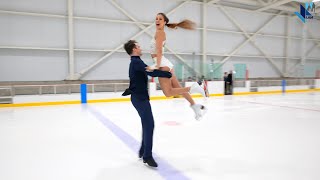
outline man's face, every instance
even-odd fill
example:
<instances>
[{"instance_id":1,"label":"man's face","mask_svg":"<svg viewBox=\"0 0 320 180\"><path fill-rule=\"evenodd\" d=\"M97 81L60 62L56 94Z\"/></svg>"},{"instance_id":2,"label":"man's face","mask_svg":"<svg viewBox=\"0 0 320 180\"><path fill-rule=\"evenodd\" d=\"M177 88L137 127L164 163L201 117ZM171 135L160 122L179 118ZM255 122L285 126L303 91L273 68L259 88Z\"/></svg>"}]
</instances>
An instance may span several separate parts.
<instances>
[{"instance_id":1,"label":"man's face","mask_svg":"<svg viewBox=\"0 0 320 180\"><path fill-rule=\"evenodd\" d=\"M134 55L135 54L139 56L143 55L142 54L142 51L139 44L137 43L135 43L135 48L133 48Z\"/></svg>"}]
</instances>

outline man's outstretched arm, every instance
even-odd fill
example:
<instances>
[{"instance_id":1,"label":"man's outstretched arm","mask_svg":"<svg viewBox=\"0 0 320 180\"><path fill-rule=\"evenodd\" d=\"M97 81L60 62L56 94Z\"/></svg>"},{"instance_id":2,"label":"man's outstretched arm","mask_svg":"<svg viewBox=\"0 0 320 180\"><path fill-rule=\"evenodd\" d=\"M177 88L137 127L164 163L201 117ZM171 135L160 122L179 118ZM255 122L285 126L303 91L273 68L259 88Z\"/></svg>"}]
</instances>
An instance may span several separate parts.
<instances>
[{"instance_id":1,"label":"man's outstretched arm","mask_svg":"<svg viewBox=\"0 0 320 180\"><path fill-rule=\"evenodd\" d=\"M167 71L163 71L155 69L156 70L154 70L151 72L146 71L147 75L154 77L160 77L171 78L172 76L172 74L171 73Z\"/></svg>"},{"instance_id":2,"label":"man's outstretched arm","mask_svg":"<svg viewBox=\"0 0 320 180\"><path fill-rule=\"evenodd\" d=\"M135 61L134 64L134 70L139 71L143 71L147 73L147 75L154 77L160 77L171 78L172 76L172 74L170 72L157 70L158 69L153 69L149 66L148 66L142 61Z\"/></svg>"}]
</instances>

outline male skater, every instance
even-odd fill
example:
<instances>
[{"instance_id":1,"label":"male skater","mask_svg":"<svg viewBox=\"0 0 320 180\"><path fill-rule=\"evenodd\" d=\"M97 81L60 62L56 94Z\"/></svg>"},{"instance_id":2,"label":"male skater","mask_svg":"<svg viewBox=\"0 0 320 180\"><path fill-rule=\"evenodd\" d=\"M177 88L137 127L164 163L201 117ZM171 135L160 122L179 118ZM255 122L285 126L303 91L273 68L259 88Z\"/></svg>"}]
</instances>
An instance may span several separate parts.
<instances>
[{"instance_id":1,"label":"male skater","mask_svg":"<svg viewBox=\"0 0 320 180\"><path fill-rule=\"evenodd\" d=\"M131 56L131 60L129 69L130 85L128 89L123 93L123 97L124 96L131 94L131 101L133 105L137 111L141 119L142 125L142 138L141 147L139 151L139 158L143 158L143 162L148 165L152 167L157 167L157 164L153 158L152 154L153 136L154 124L154 120L149 100L148 87L148 80L147 75L155 77L164 77L171 78L172 74L169 72L157 70L153 70L148 66L140 59L141 54L141 49L137 42L133 40L129 40L128 42L124 44L124 48L129 55Z\"/></svg>"}]
</instances>

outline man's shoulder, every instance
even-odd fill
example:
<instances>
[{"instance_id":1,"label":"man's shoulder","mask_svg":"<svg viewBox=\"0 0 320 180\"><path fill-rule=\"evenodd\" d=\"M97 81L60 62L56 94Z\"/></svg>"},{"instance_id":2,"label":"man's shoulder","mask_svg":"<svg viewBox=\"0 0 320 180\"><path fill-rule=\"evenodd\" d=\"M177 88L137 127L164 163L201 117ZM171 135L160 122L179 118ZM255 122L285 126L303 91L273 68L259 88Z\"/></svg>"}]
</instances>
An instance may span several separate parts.
<instances>
[{"instance_id":1,"label":"man's shoulder","mask_svg":"<svg viewBox=\"0 0 320 180\"><path fill-rule=\"evenodd\" d=\"M140 59L134 59L136 60L131 60L131 62L133 65L144 66L145 66L145 63Z\"/></svg>"},{"instance_id":2,"label":"man's shoulder","mask_svg":"<svg viewBox=\"0 0 320 180\"><path fill-rule=\"evenodd\" d=\"M140 58L136 57L131 57L131 63L137 64L135 63L141 63L142 61Z\"/></svg>"}]
</instances>

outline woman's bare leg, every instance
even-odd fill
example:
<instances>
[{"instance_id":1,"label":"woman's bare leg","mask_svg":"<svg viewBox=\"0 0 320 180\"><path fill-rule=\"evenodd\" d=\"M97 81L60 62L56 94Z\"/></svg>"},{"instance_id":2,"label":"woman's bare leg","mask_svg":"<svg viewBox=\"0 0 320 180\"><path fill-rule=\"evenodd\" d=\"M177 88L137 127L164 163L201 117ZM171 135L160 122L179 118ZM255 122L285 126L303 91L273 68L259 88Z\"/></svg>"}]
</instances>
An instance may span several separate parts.
<instances>
[{"instance_id":1,"label":"woman's bare leg","mask_svg":"<svg viewBox=\"0 0 320 180\"><path fill-rule=\"evenodd\" d=\"M172 86L171 79L167 78L162 78L158 77L159 82L162 90L166 97L174 96L179 95L184 93L188 93L190 89L190 87L182 88L172 88Z\"/></svg>"},{"instance_id":2,"label":"woman's bare leg","mask_svg":"<svg viewBox=\"0 0 320 180\"><path fill-rule=\"evenodd\" d=\"M182 94L187 93L190 91L190 87L188 87L182 88L181 86L176 88L173 88L172 85L171 78L164 78L158 77L159 82L162 90L166 97L174 96ZM160 70L165 71L170 71L170 68L166 67L161 67Z\"/></svg>"},{"instance_id":3,"label":"woman's bare leg","mask_svg":"<svg viewBox=\"0 0 320 180\"><path fill-rule=\"evenodd\" d=\"M174 73L173 70L171 71L172 75L171 81L173 89L174 88L180 88L182 87L178 80L177 79L177 78ZM186 93L182 93L181 95L189 102L191 106L195 104L194 100L193 99L189 93L188 92Z\"/></svg>"},{"instance_id":4,"label":"woman's bare leg","mask_svg":"<svg viewBox=\"0 0 320 180\"><path fill-rule=\"evenodd\" d=\"M168 97L182 94L184 98L189 101L191 107L195 113L195 117L198 121L203 115L203 114L202 110L206 110L204 106L199 104L195 104L194 100L193 99L189 93L190 89L190 87L182 88L175 75L174 74L173 70L171 70L172 75L172 78L168 79L169 78L158 78L159 80L160 85L164 94ZM170 71L170 69L167 67L161 67L160 70L165 71Z\"/></svg>"}]
</instances>

